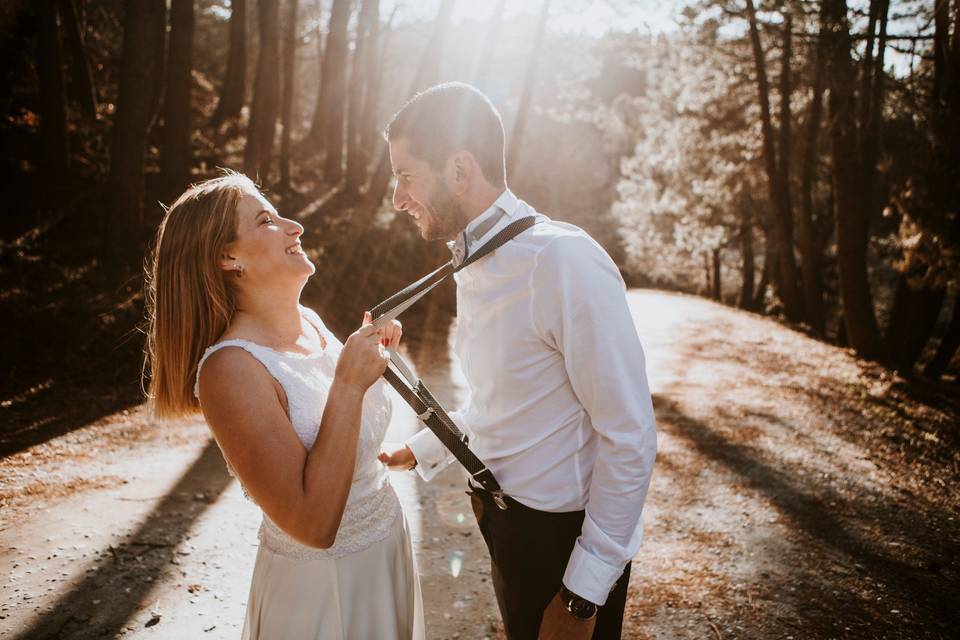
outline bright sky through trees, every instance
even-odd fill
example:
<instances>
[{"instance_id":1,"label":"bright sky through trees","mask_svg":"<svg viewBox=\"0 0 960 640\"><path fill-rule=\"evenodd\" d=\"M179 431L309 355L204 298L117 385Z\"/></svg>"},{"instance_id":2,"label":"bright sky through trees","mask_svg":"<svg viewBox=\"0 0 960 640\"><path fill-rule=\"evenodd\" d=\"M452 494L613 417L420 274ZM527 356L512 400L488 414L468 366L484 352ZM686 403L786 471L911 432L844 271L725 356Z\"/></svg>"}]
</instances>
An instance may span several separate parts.
<instances>
[{"instance_id":1,"label":"bright sky through trees","mask_svg":"<svg viewBox=\"0 0 960 640\"><path fill-rule=\"evenodd\" d=\"M551 9L550 29L554 30L598 36L608 32L613 28L624 31L638 30L642 33L659 33L675 30L673 18L682 0L554 0ZM397 18L401 20L431 20L436 12L435 3L423 2L412 3L401 0L394 0L385 5L384 12L388 16L394 5L400 5ZM483 22L488 19L494 5L494 0L458 2L453 13L453 22L473 21ZM536 16L542 4L542 0L507 0L505 19L522 15Z\"/></svg>"}]
</instances>

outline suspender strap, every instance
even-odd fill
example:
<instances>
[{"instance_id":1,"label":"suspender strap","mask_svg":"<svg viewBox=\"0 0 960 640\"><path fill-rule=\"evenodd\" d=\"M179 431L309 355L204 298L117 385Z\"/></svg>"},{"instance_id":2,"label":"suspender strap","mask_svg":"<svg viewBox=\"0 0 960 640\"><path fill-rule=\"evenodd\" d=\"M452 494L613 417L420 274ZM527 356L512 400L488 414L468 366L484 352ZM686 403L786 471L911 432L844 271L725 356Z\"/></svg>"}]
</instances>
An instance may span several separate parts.
<instances>
[{"instance_id":1,"label":"suspender strap","mask_svg":"<svg viewBox=\"0 0 960 640\"><path fill-rule=\"evenodd\" d=\"M462 433L439 403L420 380L415 388L409 387L398 374L388 367L382 375L387 381L418 415L419 419L431 430L464 468L468 471L475 481L492 495L494 500L501 509L506 509L507 505L503 498L503 491L490 470L478 459L468 446L468 437Z\"/></svg>"},{"instance_id":2,"label":"suspender strap","mask_svg":"<svg viewBox=\"0 0 960 640\"><path fill-rule=\"evenodd\" d=\"M387 381L409 405L422 421L470 474L478 484L491 493L498 507L506 509L507 505L503 498L503 491L491 472L470 449L468 437L462 433L438 401L420 379L414 379L408 372L408 368L396 352L391 352L392 365L387 367L383 375ZM379 327L396 317L422 297L448 276L464 268L489 254L525 230L539 222L535 216L526 216L506 226L460 264L455 266L452 261L445 264L372 308L370 312L375 326ZM401 373L397 373L391 366L396 366Z\"/></svg>"},{"instance_id":3,"label":"suspender strap","mask_svg":"<svg viewBox=\"0 0 960 640\"><path fill-rule=\"evenodd\" d=\"M525 216L506 226L478 249L475 253L471 254L458 266L454 270L455 272L461 270L467 266L487 255L518 235L525 230L535 225L538 221L535 216Z\"/></svg>"},{"instance_id":4,"label":"suspender strap","mask_svg":"<svg viewBox=\"0 0 960 640\"><path fill-rule=\"evenodd\" d=\"M369 312L378 327L385 321L396 317L451 274L459 271L495 250L522 232L538 222L535 216L526 216L517 220L505 227L459 265L455 266L452 261L445 264L373 307Z\"/></svg>"}]
</instances>

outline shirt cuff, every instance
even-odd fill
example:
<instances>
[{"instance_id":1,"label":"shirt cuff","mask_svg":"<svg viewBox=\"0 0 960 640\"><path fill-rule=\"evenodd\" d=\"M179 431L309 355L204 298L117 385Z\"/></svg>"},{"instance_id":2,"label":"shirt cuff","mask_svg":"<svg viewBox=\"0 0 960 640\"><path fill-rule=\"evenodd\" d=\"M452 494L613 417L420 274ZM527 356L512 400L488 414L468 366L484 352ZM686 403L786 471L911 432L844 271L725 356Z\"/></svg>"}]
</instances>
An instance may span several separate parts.
<instances>
[{"instance_id":1,"label":"shirt cuff","mask_svg":"<svg viewBox=\"0 0 960 640\"><path fill-rule=\"evenodd\" d=\"M424 428L403 443L410 448L417 462L415 469L424 481L430 481L451 462L453 458L433 432L426 428Z\"/></svg>"},{"instance_id":2,"label":"shirt cuff","mask_svg":"<svg viewBox=\"0 0 960 640\"><path fill-rule=\"evenodd\" d=\"M581 545L578 539L569 559L562 582L571 591L577 595L599 606L605 604L607 598L614 585L622 574L625 567L615 567L587 552Z\"/></svg>"}]
</instances>

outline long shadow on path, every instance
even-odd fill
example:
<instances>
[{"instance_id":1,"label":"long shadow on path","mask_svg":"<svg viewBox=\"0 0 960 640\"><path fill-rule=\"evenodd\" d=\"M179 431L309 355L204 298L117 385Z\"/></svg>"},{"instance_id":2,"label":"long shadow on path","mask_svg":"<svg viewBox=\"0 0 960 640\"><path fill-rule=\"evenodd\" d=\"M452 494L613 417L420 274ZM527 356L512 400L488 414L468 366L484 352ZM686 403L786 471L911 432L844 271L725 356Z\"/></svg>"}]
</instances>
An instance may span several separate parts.
<instances>
[{"instance_id":1,"label":"long shadow on path","mask_svg":"<svg viewBox=\"0 0 960 640\"><path fill-rule=\"evenodd\" d=\"M109 637L116 635L138 611L154 585L165 571L169 570L177 551L176 547L199 517L214 503L231 481L216 443L211 439L195 461L134 532L116 547L111 547L112 557L104 560L73 589L58 601L53 611L44 615L28 628L15 636L16 640L40 640L69 637L74 639ZM98 606L91 605L94 599L103 602ZM204 500L195 499L201 493Z\"/></svg>"},{"instance_id":2,"label":"long shadow on path","mask_svg":"<svg viewBox=\"0 0 960 640\"><path fill-rule=\"evenodd\" d=\"M952 563L950 549L952 543L940 532L954 530L949 524L932 529L923 515L888 500L878 500L873 504L867 504L862 500L852 501L825 484L814 482L796 473L785 464L782 468L763 460L763 452L729 441L704 422L687 414L678 402L658 395L655 400L658 417L666 430L688 441L699 454L733 472L740 484L765 496L787 519L787 526L812 539L824 556L836 553L886 587L894 598L910 608L917 617L908 625L925 634L937 629L945 633L960 621L960 585L936 565L937 559ZM890 539L910 540L922 557L934 559L919 565L893 553L857 533L851 525L852 521L880 523ZM834 602L824 596L819 603L798 603L802 605L835 608L826 615L835 615L838 620L849 614L848 606L862 607L871 603ZM798 572L800 567L787 567L787 572ZM826 594L830 584L820 584ZM898 623L897 628L903 632L904 625Z\"/></svg>"}]
</instances>

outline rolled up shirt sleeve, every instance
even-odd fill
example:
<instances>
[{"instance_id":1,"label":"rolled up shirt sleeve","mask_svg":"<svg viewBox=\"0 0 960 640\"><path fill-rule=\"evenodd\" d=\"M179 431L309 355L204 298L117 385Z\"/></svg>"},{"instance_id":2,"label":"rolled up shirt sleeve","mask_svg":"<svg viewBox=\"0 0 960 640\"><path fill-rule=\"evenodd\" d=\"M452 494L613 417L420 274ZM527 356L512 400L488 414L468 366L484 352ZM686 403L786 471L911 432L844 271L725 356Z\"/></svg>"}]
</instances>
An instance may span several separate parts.
<instances>
[{"instance_id":1,"label":"rolled up shirt sleeve","mask_svg":"<svg viewBox=\"0 0 960 640\"><path fill-rule=\"evenodd\" d=\"M542 339L561 352L572 389L583 406L598 437L597 455L592 471L583 526L569 560L562 582L573 592L598 605L604 604L613 586L639 548L642 538L642 513L656 455L656 426L645 368L645 358L626 300L624 283L614 263L602 248L584 234L559 237L541 250L531 276L531 313L533 326Z\"/></svg>"}]
</instances>

